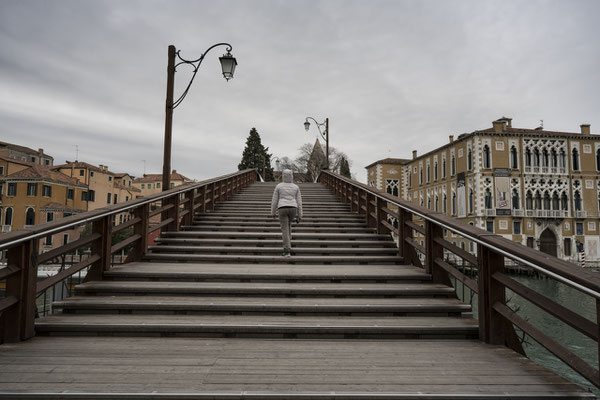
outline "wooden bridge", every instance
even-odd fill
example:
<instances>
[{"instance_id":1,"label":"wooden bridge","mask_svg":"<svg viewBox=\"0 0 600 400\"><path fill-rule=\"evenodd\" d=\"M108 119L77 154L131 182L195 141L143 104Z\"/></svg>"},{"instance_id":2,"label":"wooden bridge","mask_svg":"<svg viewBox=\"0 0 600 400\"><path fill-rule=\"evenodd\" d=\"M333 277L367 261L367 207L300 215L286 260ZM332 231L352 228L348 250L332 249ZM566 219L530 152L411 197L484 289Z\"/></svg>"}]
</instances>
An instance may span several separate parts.
<instances>
[{"instance_id":1,"label":"wooden bridge","mask_svg":"<svg viewBox=\"0 0 600 400\"><path fill-rule=\"evenodd\" d=\"M0 249L8 249L8 265L0 271L0 277L6 284L6 297L0 300L2 344L0 348L0 398L111 399L241 399L260 398L343 399L502 399L596 398L590 393L525 358L515 328L521 329L598 387L598 371L506 306L506 288L598 342L599 325L522 285L502 272L506 256L596 298L600 300L600 286L597 276L502 238L329 172L322 172L318 183L301 184L306 218L293 227L293 257L282 257L279 222L270 218L270 199L275 184L257 182L256 170L247 170L23 230L0 235ZM52 314L36 316L36 298L63 284L81 271L86 271L85 281L75 286L75 295L54 301ZM50 252L39 254L38 241L47 235L91 223L91 233ZM89 257L38 283L37 267L64 255L89 246ZM473 319L471 306L458 300L450 278L478 294L478 314ZM452 253L478 269L476 278L466 276L446 261ZM444 238L447 231L477 243L476 257ZM111 255L129 248L128 264L111 266ZM119 243L112 243L113 235L128 228L133 233ZM131 216L124 224L112 226L112 216L125 213ZM148 233L161 230L156 245L148 246Z\"/></svg>"}]
</instances>

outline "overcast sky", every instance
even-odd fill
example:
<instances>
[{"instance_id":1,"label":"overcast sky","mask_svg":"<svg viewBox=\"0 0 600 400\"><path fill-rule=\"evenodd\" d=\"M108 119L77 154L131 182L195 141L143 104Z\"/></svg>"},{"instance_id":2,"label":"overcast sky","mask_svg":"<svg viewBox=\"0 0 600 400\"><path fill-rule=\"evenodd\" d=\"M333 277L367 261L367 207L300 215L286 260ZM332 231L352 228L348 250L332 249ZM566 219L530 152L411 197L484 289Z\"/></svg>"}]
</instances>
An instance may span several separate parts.
<instances>
[{"instance_id":1,"label":"overcast sky","mask_svg":"<svg viewBox=\"0 0 600 400\"><path fill-rule=\"evenodd\" d=\"M249 130L255 126L274 156L295 158L302 143L315 141L316 128L306 133L302 125L307 115L319 120L330 119L330 144L348 154L358 180L365 181L364 165L385 157L410 157L413 148L421 154L447 142L448 136L490 127L493 120L502 116L513 117L513 126L535 128L543 118L545 129L578 132L581 123L591 123L593 132L600 132L600 0L546 1L333 1L204 1L0 0L0 140L43 149L55 158L56 164L75 159L77 144L80 161L108 165L112 171L142 175L146 159L146 173L162 172L167 46L173 43L185 58L197 58L215 42L230 42L239 64L233 81L223 80L218 59L226 50L220 47L209 52L184 103L174 111L172 167L191 178L202 179L236 171ZM176 96L189 81L191 70L180 68L176 76Z\"/></svg>"}]
</instances>

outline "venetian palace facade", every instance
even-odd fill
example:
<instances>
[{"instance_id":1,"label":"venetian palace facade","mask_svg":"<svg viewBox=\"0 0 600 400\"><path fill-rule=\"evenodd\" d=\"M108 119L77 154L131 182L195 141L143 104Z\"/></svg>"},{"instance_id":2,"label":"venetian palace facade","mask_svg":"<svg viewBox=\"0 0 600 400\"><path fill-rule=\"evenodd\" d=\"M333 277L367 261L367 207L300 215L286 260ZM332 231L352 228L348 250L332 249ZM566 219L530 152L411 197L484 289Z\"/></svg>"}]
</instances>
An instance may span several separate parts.
<instances>
[{"instance_id":1,"label":"venetian palace facade","mask_svg":"<svg viewBox=\"0 0 600 400\"><path fill-rule=\"evenodd\" d=\"M512 128L512 119L504 117L494 122L491 128L460 135L454 140L453 135L447 144L420 156L414 150L412 159L388 159L380 160L366 167L369 184L434 211L442 212L468 223L563 259L578 263L585 254L586 266L599 266L600 260L600 135L591 135L589 125L582 125L579 133L549 131L542 128L530 129ZM474 253L474 245L450 234L449 240Z\"/></svg>"}]
</instances>

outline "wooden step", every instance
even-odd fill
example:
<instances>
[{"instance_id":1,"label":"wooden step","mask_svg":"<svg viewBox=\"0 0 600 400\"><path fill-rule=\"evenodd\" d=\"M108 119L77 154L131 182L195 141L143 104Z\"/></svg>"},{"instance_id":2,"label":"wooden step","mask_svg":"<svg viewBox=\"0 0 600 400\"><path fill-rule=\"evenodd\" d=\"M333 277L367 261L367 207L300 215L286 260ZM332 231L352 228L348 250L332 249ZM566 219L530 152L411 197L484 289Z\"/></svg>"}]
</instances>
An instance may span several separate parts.
<instances>
[{"instance_id":1,"label":"wooden step","mask_svg":"<svg viewBox=\"0 0 600 400\"><path fill-rule=\"evenodd\" d=\"M332 226L334 227L317 227L305 226L301 223L292 223L292 233L337 233L341 231L348 233L375 233L375 228L359 227L347 227L343 228ZM229 226L224 226L214 224L216 225L182 225L181 229L189 231L225 231L233 229ZM279 232L281 235L281 228L278 226L272 225L274 226L238 226L235 231L244 232Z\"/></svg>"},{"instance_id":2,"label":"wooden step","mask_svg":"<svg viewBox=\"0 0 600 400\"><path fill-rule=\"evenodd\" d=\"M283 257L280 255L254 255L232 254L196 254L174 253L165 254L157 253L148 253L143 258L144 261L179 262L187 262L240 263L271 263L294 264L377 264L382 263L403 264L402 257L390 255L298 255L294 254L290 257Z\"/></svg>"},{"instance_id":3,"label":"wooden step","mask_svg":"<svg viewBox=\"0 0 600 400\"><path fill-rule=\"evenodd\" d=\"M266 246L277 247L281 248L282 244L282 239L264 239L260 240L254 239L214 239L192 238L172 238L166 237L156 239L155 242L160 244L173 245L215 246L216 247L225 246L248 247ZM357 248L382 247L389 247L397 249L396 245L391 239L386 241L382 240L348 240L344 241L340 240L293 240L292 248L309 247L353 247Z\"/></svg>"},{"instance_id":4,"label":"wooden step","mask_svg":"<svg viewBox=\"0 0 600 400\"><path fill-rule=\"evenodd\" d=\"M75 296L63 301L56 301L52 304L55 310L60 309L64 313L119 313L170 314L187 315L212 313L227 314L235 313L269 315L275 314L290 315L312 314L317 315L377 315L384 314L389 316L408 315L449 316L471 311L471 306L456 299L446 298L359 298L355 299L335 298L301 298L219 297L149 296L119 296L115 297L95 296Z\"/></svg>"},{"instance_id":5,"label":"wooden step","mask_svg":"<svg viewBox=\"0 0 600 400\"><path fill-rule=\"evenodd\" d=\"M252 281L271 282L275 281L284 282L363 282L380 283L404 281L410 281L427 282L431 280L431 275L425 273L422 269L404 265L370 265L366 268L360 265L307 265L261 264L247 265L241 264L203 264L181 263L149 263L135 262L110 269L104 273L104 278L112 280L149 280L172 281Z\"/></svg>"},{"instance_id":6,"label":"wooden step","mask_svg":"<svg viewBox=\"0 0 600 400\"><path fill-rule=\"evenodd\" d=\"M248 232L226 231L193 231L168 232L161 233L162 237L193 238L237 238L254 239L258 240L263 239L281 239L281 232ZM366 233L362 234L356 233L326 233L297 232L293 231L293 241L298 240L342 240L346 241L359 240L389 241L390 235L379 235L371 233Z\"/></svg>"},{"instance_id":7,"label":"wooden step","mask_svg":"<svg viewBox=\"0 0 600 400\"><path fill-rule=\"evenodd\" d=\"M58 314L36 320L35 326L37 335L59 335L71 334L86 335L171 336L232 337L271 337L352 338L429 339L434 338L441 339L478 338L478 326L476 321L470 318L452 317L349 317L285 316L243 315L154 315L150 317L146 315L91 315L81 314L63 315Z\"/></svg>"},{"instance_id":8,"label":"wooden step","mask_svg":"<svg viewBox=\"0 0 600 400\"><path fill-rule=\"evenodd\" d=\"M106 296L117 295L169 295L178 296L201 295L271 297L329 297L333 296L344 297L455 297L453 288L443 285L424 283L306 283L294 283L234 282L184 282L108 281L92 281L75 286L77 295L102 295Z\"/></svg>"},{"instance_id":9,"label":"wooden step","mask_svg":"<svg viewBox=\"0 0 600 400\"><path fill-rule=\"evenodd\" d=\"M282 246L261 246L243 247L238 245L234 246L199 246L189 243L184 245L166 244L168 245L151 246L148 248L151 254L163 253L169 254L173 253L180 254L244 254L267 255L281 255L282 251ZM310 255L319 256L339 255L346 256L368 256L372 255L377 256L396 256L398 252L397 247L365 247L361 248L355 247L344 247L340 248L332 247L292 247L292 254L295 256L306 256Z\"/></svg>"}]
</instances>

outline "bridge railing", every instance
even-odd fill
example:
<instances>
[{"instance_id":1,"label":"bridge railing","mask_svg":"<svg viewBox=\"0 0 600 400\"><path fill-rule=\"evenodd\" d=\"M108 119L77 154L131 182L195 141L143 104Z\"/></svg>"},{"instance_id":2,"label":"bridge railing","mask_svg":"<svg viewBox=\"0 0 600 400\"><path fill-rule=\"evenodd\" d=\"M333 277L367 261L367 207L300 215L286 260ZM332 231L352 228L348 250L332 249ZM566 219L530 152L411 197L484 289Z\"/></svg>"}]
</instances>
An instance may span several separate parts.
<instances>
[{"instance_id":1,"label":"bridge railing","mask_svg":"<svg viewBox=\"0 0 600 400\"><path fill-rule=\"evenodd\" d=\"M81 271L86 270L85 280L99 280L111 266L111 256L127 248L131 249L125 262L140 261L147 251L149 235L156 231L178 231L181 225L191 225L194 212L202 212L213 209L216 202L225 200L244 187L257 180L257 170L250 169L195 183L179 186L155 195L145 197L64 218L0 235L0 251L7 251L7 266L0 269L0 282L5 282L5 297L0 300L0 333L2 342L14 342L27 339L34 335L34 321L36 314L36 298L47 290L55 287ZM65 256L78 249L86 249L86 256L80 256L76 263L38 282L38 266ZM40 241L52 234L77 231L76 239L45 253L40 253ZM126 214L125 222L114 226L113 217ZM115 242L115 235L127 229L131 231L128 235L121 235L121 241ZM85 235L79 235L85 225L92 225Z\"/></svg>"},{"instance_id":2,"label":"bridge railing","mask_svg":"<svg viewBox=\"0 0 600 400\"><path fill-rule=\"evenodd\" d=\"M519 315L507 302L507 289L594 341L599 347L600 293L600 280L598 275L556 258L489 232L459 221L440 212L435 212L329 171L322 171L318 180L332 189L345 203L349 203L353 211L364 215L369 226L375 228L380 235L390 233L397 239L398 251L406 262L423 269L431 275L434 283L451 284L450 276L478 295L477 312L480 340L490 344L505 345L525 355L514 327L529 336L594 385L600 387L599 371L596 367L573 352L566 346ZM570 287L583 294L591 297L595 303L595 320L591 320L521 283L505 273L505 259L509 259ZM472 244L475 255L455 242ZM459 267L453 259L462 260Z\"/></svg>"}]
</instances>

